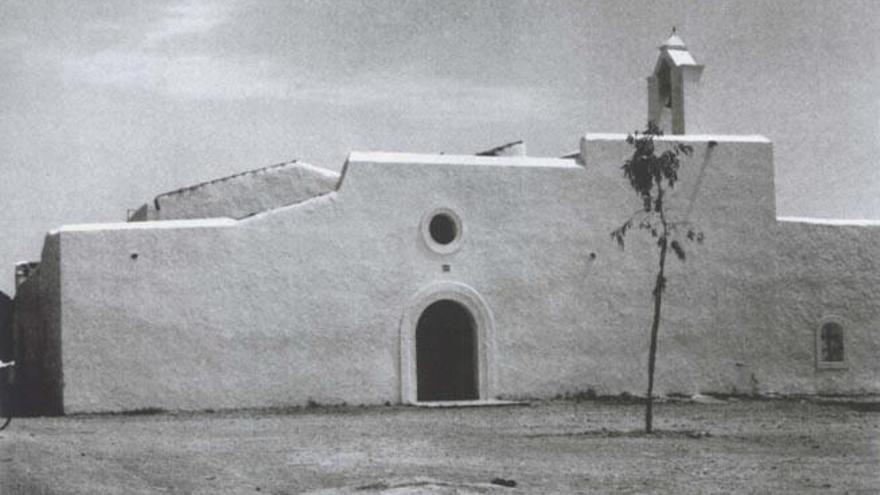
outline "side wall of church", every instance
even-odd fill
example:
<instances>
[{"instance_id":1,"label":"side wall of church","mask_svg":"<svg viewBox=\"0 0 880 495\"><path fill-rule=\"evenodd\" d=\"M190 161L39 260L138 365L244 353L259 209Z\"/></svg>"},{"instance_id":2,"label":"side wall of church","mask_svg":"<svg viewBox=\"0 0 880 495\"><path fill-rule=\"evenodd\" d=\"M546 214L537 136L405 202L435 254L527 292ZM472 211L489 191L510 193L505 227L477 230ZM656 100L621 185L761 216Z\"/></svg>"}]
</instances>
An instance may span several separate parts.
<instances>
[{"instance_id":1,"label":"side wall of church","mask_svg":"<svg viewBox=\"0 0 880 495\"><path fill-rule=\"evenodd\" d=\"M17 415L56 414L63 412L62 384L63 380L61 332L61 314L62 308L60 280L60 262L61 256L60 235L51 232L45 239L40 265L36 273L17 287L13 308L13 354L15 365L11 370L11 401Z\"/></svg>"},{"instance_id":2,"label":"side wall of church","mask_svg":"<svg viewBox=\"0 0 880 495\"><path fill-rule=\"evenodd\" d=\"M773 287L761 288L774 302L776 318L765 331L766 335L785 331L788 335L783 339L765 341L772 346L779 345L785 348L785 360L774 361L767 367L775 383L785 383L793 391L804 393L834 394L839 393L876 393L880 390L880 312L880 227L821 225L805 223L780 222L776 228L778 261ZM838 321L844 328L844 362L843 367L824 369L815 366L820 339L814 338L825 320Z\"/></svg>"},{"instance_id":3,"label":"side wall of church","mask_svg":"<svg viewBox=\"0 0 880 495\"><path fill-rule=\"evenodd\" d=\"M148 408L181 409L275 406L316 403L379 403L400 401L402 321L414 296L435 283L452 282L467 285L483 297L495 321L495 395L503 397L546 397L591 389L599 393L643 393L656 257L655 241L643 231L633 230L622 252L608 234L641 205L622 177L620 165L632 151L620 136L596 135L582 140L582 165L573 160L355 153L349 160L339 190L295 205L271 210L237 222L186 224L167 229L167 223L61 230L65 412ZM707 239L690 247L684 264L670 259L658 364L657 392L851 393L880 391L878 364L867 357L878 354L876 301L869 299L880 287L874 260L880 236L876 230L778 224L774 215L772 145L761 137L688 136L695 152L685 161L669 205L671 217L692 222ZM848 369L816 370L815 330L826 310L847 318ZM460 218L463 231L458 250L445 254L433 251L423 237L422 224L437 209L451 210Z\"/></svg>"}]
</instances>

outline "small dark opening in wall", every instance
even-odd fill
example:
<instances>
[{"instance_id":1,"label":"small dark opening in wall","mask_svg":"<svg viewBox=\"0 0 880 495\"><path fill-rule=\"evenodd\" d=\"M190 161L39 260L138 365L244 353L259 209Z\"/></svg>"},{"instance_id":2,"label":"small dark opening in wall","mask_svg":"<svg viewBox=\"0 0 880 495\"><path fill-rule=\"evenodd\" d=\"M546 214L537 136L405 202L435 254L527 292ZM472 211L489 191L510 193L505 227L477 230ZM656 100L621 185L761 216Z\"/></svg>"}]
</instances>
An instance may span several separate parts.
<instances>
[{"instance_id":1,"label":"small dark opening in wall","mask_svg":"<svg viewBox=\"0 0 880 495\"><path fill-rule=\"evenodd\" d=\"M434 216L431 220L429 227L429 231L432 239L439 244L445 245L454 241L458 233L458 229L456 223L448 214L441 213Z\"/></svg>"},{"instance_id":2,"label":"small dark opening in wall","mask_svg":"<svg viewBox=\"0 0 880 495\"><path fill-rule=\"evenodd\" d=\"M834 322L830 322L823 325L821 329L820 340L820 361L828 363L839 362L844 362L844 344L843 327L839 324Z\"/></svg>"},{"instance_id":3,"label":"small dark opening in wall","mask_svg":"<svg viewBox=\"0 0 880 495\"><path fill-rule=\"evenodd\" d=\"M657 75L659 86L659 90L660 100L663 106L667 108L672 108L672 103L671 72L668 64L664 59Z\"/></svg>"},{"instance_id":4,"label":"small dark opening in wall","mask_svg":"<svg viewBox=\"0 0 880 495\"><path fill-rule=\"evenodd\" d=\"M137 260L138 258L138 253L131 253L130 258L132 260Z\"/></svg>"}]
</instances>

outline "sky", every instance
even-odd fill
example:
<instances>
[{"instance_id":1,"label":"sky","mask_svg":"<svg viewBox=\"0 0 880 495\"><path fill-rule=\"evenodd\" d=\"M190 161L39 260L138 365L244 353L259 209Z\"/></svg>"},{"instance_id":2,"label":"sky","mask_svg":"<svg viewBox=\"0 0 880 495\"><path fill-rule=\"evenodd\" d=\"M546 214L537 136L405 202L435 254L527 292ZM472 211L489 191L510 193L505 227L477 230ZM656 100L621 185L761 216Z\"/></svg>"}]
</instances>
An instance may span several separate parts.
<instances>
[{"instance_id":1,"label":"sky","mask_svg":"<svg viewBox=\"0 0 880 495\"><path fill-rule=\"evenodd\" d=\"M351 150L471 153L523 138L531 156L560 156L577 150L580 136L588 132L625 132L644 127L647 103L645 81L673 25L704 69L702 112L712 134L764 134L774 142L778 214L831 218L880 218L880 35L880 1L524 1L375 1L175 0L150 2L3 0L0 11L0 291L12 294L14 262L38 259L45 233L63 224L124 221L128 212L163 192L221 176L295 159L339 171Z\"/></svg>"}]
</instances>

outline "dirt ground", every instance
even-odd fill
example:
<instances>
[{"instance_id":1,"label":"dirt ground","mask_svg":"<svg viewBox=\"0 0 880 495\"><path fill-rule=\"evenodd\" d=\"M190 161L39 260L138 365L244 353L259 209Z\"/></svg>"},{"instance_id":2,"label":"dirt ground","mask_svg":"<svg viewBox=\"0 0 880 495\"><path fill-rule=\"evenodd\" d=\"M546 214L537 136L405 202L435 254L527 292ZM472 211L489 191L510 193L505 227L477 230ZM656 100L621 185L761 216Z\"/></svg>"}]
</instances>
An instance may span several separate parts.
<instances>
[{"instance_id":1,"label":"dirt ground","mask_svg":"<svg viewBox=\"0 0 880 495\"><path fill-rule=\"evenodd\" d=\"M271 493L603 493L809 493L880 493L880 415L876 403L822 403L796 400L732 401L721 403L666 402L657 406L655 423L660 432L650 438L635 431L641 428L643 405L602 401L533 403L526 406L438 409L403 407L313 408L289 411L245 411L143 415L105 415L17 419L0 436L0 494Z\"/></svg>"}]
</instances>

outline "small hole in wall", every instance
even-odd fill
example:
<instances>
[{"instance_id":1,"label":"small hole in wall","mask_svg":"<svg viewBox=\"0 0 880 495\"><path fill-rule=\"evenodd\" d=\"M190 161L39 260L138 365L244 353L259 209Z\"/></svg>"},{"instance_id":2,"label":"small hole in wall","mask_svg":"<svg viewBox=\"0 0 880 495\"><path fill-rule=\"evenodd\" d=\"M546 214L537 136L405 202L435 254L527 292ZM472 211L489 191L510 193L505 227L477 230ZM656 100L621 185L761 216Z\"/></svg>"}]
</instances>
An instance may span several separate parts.
<instances>
[{"instance_id":1,"label":"small hole in wall","mask_svg":"<svg viewBox=\"0 0 880 495\"><path fill-rule=\"evenodd\" d=\"M429 231L432 239L439 244L444 245L448 244L455 240L458 234L458 228L455 221L451 216L444 213L441 213L436 215L430 220Z\"/></svg>"},{"instance_id":2,"label":"small hole in wall","mask_svg":"<svg viewBox=\"0 0 880 495\"><path fill-rule=\"evenodd\" d=\"M595 252L591 252L589 255L589 258L592 260L596 259L597 256Z\"/></svg>"},{"instance_id":3,"label":"small hole in wall","mask_svg":"<svg viewBox=\"0 0 880 495\"><path fill-rule=\"evenodd\" d=\"M442 272L450 272L451 270L451 265L447 264L443 264L442 267Z\"/></svg>"},{"instance_id":4,"label":"small hole in wall","mask_svg":"<svg viewBox=\"0 0 880 495\"><path fill-rule=\"evenodd\" d=\"M137 260L139 255L137 254L139 253L131 253L130 258L132 260Z\"/></svg>"}]
</instances>

